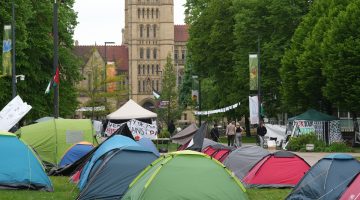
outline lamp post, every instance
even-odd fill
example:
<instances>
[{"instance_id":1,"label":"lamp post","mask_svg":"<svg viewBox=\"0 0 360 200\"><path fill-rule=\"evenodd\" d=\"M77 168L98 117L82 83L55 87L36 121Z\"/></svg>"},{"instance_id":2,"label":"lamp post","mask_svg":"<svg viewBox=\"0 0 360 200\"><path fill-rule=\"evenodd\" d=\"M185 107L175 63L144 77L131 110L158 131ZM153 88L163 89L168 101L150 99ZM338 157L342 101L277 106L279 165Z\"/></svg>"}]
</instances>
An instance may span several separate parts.
<instances>
[{"instance_id":1,"label":"lamp post","mask_svg":"<svg viewBox=\"0 0 360 200\"><path fill-rule=\"evenodd\" d=\"M199 104L198 111L200 112L202 110L201 107L201 80L197 75L193 75L192 78L194 79L198 79L198 92ZM202 122L201 116L199 113L199 127L201 126Z\"/></svg>"},{"instance_id":2,"label":"lamp post","mask_svg":"<svg viewBox=\"0 0 360 200\"><path fill-rule=\"evenodd\" d=\"M105 88L105 92L107 92L107 81L106 83L107 75L107 69L106 71L107 63L107 44L113 44L116 42L105 42L105 61L104 74ZM105 99L106 101L106 98Z\"/></svg>"},{"instance_id":3,"label":"lamp post","mask_svg":"<svg viewBox=\"0 0 360 200\"><path fill-rule=\"evenodd\" d=\"M58 43L59 39L58 32L58 4L57 0L54 1L53 10L53 30L54 32L53 37L54 49L53 66L53 70L54 74L56 73L58 65L59 54L58 49ZM55 84L54 91L54 118L58 118L59 116L59 85L57 84Z\"/></svg>"},{"instance_id":4,"label":"lamp post","mask_svg":"<svg viewBox=\"0 0 360 200\"><path fill-rule=\"evenodd\" d=\"M15 98L17 93L16 82L16 74L15 61L16 63L15 56L16 53L15 48L15 9L14 0L12 2L12 42L11 40L12 46L12 98Z\"/></svg>"}]
</instances>

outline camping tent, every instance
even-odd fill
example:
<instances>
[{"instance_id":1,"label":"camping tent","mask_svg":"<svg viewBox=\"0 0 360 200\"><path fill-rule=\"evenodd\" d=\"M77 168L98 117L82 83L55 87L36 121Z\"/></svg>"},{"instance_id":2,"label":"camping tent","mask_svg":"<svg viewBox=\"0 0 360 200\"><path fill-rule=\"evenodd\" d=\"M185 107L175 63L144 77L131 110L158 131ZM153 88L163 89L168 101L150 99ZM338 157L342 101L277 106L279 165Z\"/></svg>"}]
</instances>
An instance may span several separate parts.
<instances>
[{"instance_id":1,"label":"camping tent","mask_svg":"<svg viewBox=\"0 0 360 200\"><path fill-rule=\"evenodd\" d=\"M339 199L341 194L346 188L346 187L356 175L356 174L360 172L360 162L355 159L351 156L346 154L330 154L320 160L306 173L302 179L293 190L286 199L288 200L303 199L310 199L335 200Z\"/></svg>"},{"instance_id":2,"label":"camping tent","mask_svg":"<svg viewBox=\"0 0 360 200\"><path fill-rule=\"evenodd\" d=\"M159 158L160 154L155 145L150 139L146 138L142 138L138 141L138 145L139 144L149 149L156 155L157 155Z\"/></svg>"},{"instance_id":3,"label":"camping tent","mask_svg":"<svg viewBox=\"0 0 360 200\"><path fill-rule=\"evenodd\" d=\"M131 99L127 102L117 110L112 113L108 115L107 114L107 119L113 121L123 121L123 122L127 121L131 119L149 119L156 118L157 116L157 114L150 111L144 108L139 105L134 101Z\"/></svg>"},{"instance_id":4,"label":"camping tent","mask_svg":"<svg viewBox=\"0 0 360 200\"><path fill-rule=\"evenodd\" d=\"M241 180L245 177L245 175L249 172L251 168L263 158L268 155L270 155L268 151L258 146L252 146L248 145L250 146L243 146L231 152L224 162L224 165L232 171L233 171L236 176Z\"/></svg>"},{"instance_id":5,"label":"camping tent","mask_svg":"<svg viewBox=\"0 0 360 200\"><path fill-rule=\"evenodd\" d=\"M178 152L174 152L162 157L155 161L149 166L130 184L130 188L122 199L123 200L128 200L132 199L143 200L184 199L201 200L221 200L225 199L230 200L237 200L248 199L242 184L219 162L204 154L192 151L180 151Z\"/></svg>"},{"instance_id":6,"label":"camping tent","mask_svg":"<svg viewBox=\"0 0 360 200\"><path fill-rule=\"evenodd\" d=\"M341 196L340 200L356 200L360 199L360 171L355 177L348 185L346 190L345 191Z\"/></svg>"},{"instance_id":7,"label":"camping tent","mask_svg":"<svg viewBox=\"0 0 360 200\"><path fill-rule=\"evenodd\" d=\"M201 126L196 132L193 137L190 141L190 143L188 144L186 149L189 150L197 151L201 152L203 145L203 144L207 129L207 124L206 122L201 125Z\"/></svg>"},{"instance_id":8,"label":"camping tent","mask_svg":"<svg viewBox=\"0 0 360 200\"><path fill-rule=\"evenodd\" d=\"M93 156L85 166L81 175L79 184L81 189L81 191L77 199L120 199L128 188L129 185L138 174L150 164L159 157L146 147L141 145L127 137L120 135L115 135L108 140L95 152Z\"/></svg>"},{"instance_id":9,"label":"camping tent","mask_svg":"<svg viewBox=\"0 0 360 200\"><path fill-rule=\"evenodd\" d=\"M75 162L84 156L94 148L94 147L91 143L87 142L80 142L76 144L75 144L68 149L62 158L59 165L61 166L59 167L64 167L67 165L69 165Z\"/></svg>"},{"instance_id":10,"label":"camping tent","mask_svg":"<svg viewBox=\"0 0 360 200\"><path fill-rule=\"evenodd\" d=\"M35 150L41 159L46 164L50 166L57 166L63 156L68 148L77 143L82 141L86 141L95 144L97 143L95 138L93 136L94 132L93 130L91 121L88 119L55 119L42 122L23 127L17 132L24 141Z\"/></svg>"},{"instance_id":11,"label":"camping tent","mask_svg":"<svg viewBox=\"0 0 360 200\"><path fill-rule=\"evenodd\" d=\"M213 145L220 144L210 139L206 138L204 138L203 147L202 145L202 150L203 150L207 147L211 145Z\"/></svg>"},{"instance_id":12,"label":"camping tent","mask_svg":"<svg viewBox=\"0 0 360 200\"><path fill-rule=\"evenodd\" d=\"M202 152L222 162L226 159L231 152L231 151L235 149L235 147L230 147L219 144L215 144L217 145L213 145L207 146L204 150L203 148Z\"/></svg>"},{"instance_id":13,"label":"camping tent","mask_svg":"<svg viewBox=\"0 0 360 200\"><path fill-rule=\"evenodd\" d=\"M178 144L183 145L190 141L198 129L198 128L194 123L192 124L191 124L187 127L169 139L173 140L171 141L174 143Z\"/></svg>"},{"instance_id":14,"label":"camping tent","mask_svg":"<svg viewBox=\"0 0 360 200\"><path fill-rule=\"evenodd\" d=\"M297 134L301 134L313 132L317 134L318 138L324 141L329 144L336 142L342 141L342 137L340 127L340 122L338 118L333 116L328 115L317 111L312 108L304 113L294 117L288 119L289 122L292 123L294 130Z\"/></svg>"},{"instance_id":15,"label":"camping tent","mask_svg":"<svg viewBox=\"0 0 360 200\"><path fill-rule=\"evenodd\" d=\"M310 168L309 164L300 157L290 152L284 151L279 151L272 154L266 156L255 165L252 168L244 178L243 181L248 187L259 187L257 188L266 187L273 187L277 188L290 187L294 187L299 181L303 176Z\"/></svg>"},{"instance_id":16,"label":"camping tent","mask_svg":"<svg viewBox=\"0 0 360 200\"><path fill-rule=\"evenodd\" d=\"M50 180L47 176L41 163L33 151L13 134L5 132L0 132L0 159L2 163L0 165L0 188L5 189L28 189L37 190L54 191Z\"/></svg>"}]
</instances>

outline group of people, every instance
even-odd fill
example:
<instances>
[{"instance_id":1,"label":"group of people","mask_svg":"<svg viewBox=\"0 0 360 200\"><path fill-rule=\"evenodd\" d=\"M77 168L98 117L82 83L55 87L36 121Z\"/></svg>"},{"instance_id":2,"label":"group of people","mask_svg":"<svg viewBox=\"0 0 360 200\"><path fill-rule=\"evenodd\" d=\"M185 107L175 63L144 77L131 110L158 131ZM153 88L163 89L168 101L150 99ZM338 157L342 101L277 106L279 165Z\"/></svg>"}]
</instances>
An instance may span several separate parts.
<instances>
[{"instance_id":1,"label":"group of people","mask_svg":"<svg viewBox=\"0 0 360 200\"><path fill-rule=\"evenodd\" d=\"M228 146L233 146L240 147L242 144L242 132L245 130L238 124L234 122L236 121L233 121L227 125L225 135L226 133L228 144ZM260 146L263 147L264 141L264 136L266 135L267 131L267 130L263 122L261 122L257 129L257 134L259 141ZM213 141L218 142L220 134L219 135L218 125L215 123L213 128L211 129L210 134L213 140Z\"/></svg>"}]
</instances>

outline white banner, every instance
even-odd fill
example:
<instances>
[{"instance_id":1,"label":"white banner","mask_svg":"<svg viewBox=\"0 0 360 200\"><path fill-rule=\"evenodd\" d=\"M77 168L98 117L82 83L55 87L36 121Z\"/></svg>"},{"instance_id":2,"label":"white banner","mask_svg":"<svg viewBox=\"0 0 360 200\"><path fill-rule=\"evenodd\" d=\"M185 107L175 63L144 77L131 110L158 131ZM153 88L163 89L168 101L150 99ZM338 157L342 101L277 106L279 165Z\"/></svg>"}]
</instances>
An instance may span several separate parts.
<instances>
[{"instance_id":1,"label":"white banner","mask_svg":"<svg viewBox=\"0 0 360 200\"><path fill-rule=\"evenodd\" d=\"M249 105L250 119L250 123L253 124L259 124L259 111L258 106L259 108L258 101L258 96L252 96L254 97L249 96Z\"/></svg>"},{"instance_id":2,"label":"white banner","mask_svg":"<svg viewBox=\"0 0 360 200\"><path fill-rule=\"evenodd\" d=\"M32 107L25 102L18 96L17 96L11 101L1 110L0 115L0 130L4 131L8 131L14 126L30 111Z\"/></svg>"},{"instance_id":3,"label":"white banner","mask_svg":"<svg viewBox=\"0 0 360 200\"><path fill-rule=\"evenodd\" d=\"M227 107L214 110L206 111L196 111L194 112L196 116L197 115L210 115L220 113L226 112L233 109L237 108L240 104L240 102L233 105L229 106L227 106Z\"/></svg>"},{"instance_id":4,"label":"white banner","mask_svg":"<svg viewBox=\"0 0 360 200\"><path fill-rule=\"evenodd\" d=\"M157 139L158 131L157 126L152 124L150 124L133 119L129 121L128 120L127 125L136 141L142 138L143 137L151 139Z\"/></svg>"},{"instance_id":5,"label":"white banner","mask_svg":"<svg viewBox=\"0 0 360 200\"><path fill-rule=\"evenodd\" d=\"M109 121L106 128L105 133L107 136L110 136L120 128L123 123L121 124L116 124Z\"/></svg>"}]
</instances>

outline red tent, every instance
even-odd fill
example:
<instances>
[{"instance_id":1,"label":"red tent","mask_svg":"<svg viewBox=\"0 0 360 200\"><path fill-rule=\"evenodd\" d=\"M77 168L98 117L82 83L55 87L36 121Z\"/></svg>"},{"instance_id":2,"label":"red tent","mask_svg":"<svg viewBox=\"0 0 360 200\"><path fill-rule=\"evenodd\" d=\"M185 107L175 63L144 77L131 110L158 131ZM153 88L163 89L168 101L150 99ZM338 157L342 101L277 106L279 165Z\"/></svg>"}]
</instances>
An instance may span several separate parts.
<instances>
[{"instance_id":1,"label":"red tent","mask_svg":"<svg viewBox=\"0 0 360 200\"><path fill-rule=\"evenodd\" d=\"M232 151L234 148L223 146L225 145L216 144L218 145L211 145L205 148L202 152L220 161L221 162L223 162Z\"/></svg>"},{"instance_id":2,"label":"red tent","mask_svg":"<svg viewBox=\"0 0 360 200\"><path fill-rule=\"evenodd\" d=\"M284 151L280 151L266 156L256 164L253 167L245 177L244 176L243 182L249 187L274 187L278 188L283 187L294 187L300 180L303 176L310 168L309 164L304 160L300 157L290 152Z\"/></svg>"},{"instance_id":3,"label":"red tent","mask_svg":"<svg viewBox=\"0 0 360 200\"><path fill-rule=\"evenodd\" d=\"M359 172L352 181L353 182L350 182L347 188L341 197L340 200L360 200L360 174Z\"/></svg>"}]
</instances>

